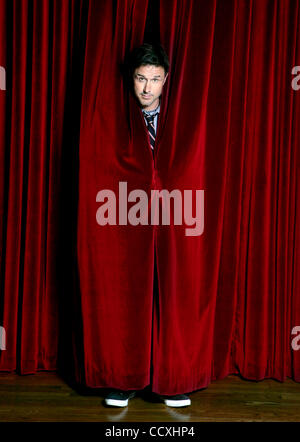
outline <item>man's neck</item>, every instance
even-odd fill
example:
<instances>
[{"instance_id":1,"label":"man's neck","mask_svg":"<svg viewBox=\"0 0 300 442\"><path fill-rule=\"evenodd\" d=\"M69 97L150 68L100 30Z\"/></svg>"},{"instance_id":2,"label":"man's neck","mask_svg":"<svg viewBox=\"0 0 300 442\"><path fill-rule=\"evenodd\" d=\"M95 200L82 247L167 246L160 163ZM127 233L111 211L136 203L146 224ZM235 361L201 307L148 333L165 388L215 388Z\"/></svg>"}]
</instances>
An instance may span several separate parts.
<instances>
[{"instance_id":1,"label":"man's neck","mask_svg":"<svg viewBox=\"0 0 300 442\"><path fill-rule=\"evenodd\" d=\"M155 109L151 109L151 110L143 108L142 109L143 112L150 113L154 113L159 111L160 109L160 102Z\"/></svg>"}]
</instances>

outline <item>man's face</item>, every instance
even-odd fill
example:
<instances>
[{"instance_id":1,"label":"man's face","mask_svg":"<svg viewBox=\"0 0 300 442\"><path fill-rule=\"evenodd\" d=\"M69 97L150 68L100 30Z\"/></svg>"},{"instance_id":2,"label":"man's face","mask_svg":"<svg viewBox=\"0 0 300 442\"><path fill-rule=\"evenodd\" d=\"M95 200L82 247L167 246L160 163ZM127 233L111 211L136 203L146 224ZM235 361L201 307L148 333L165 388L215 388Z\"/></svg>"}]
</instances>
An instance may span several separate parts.
<instances>
[{"instance_id":1,"label":"man's face","mask_svg":"<svg viewBox=\"0 0 300 442\"><path fill-rule=\"evenodd\" d=\"M135 69L133 77L134 85L134 91L137 98L141 106L145 110L152 110L156 109L159 103L159 99L168 74L165 75L165 71L162 66L146 65L145 66L141 66Z\"/></svg>"}]
</instances>

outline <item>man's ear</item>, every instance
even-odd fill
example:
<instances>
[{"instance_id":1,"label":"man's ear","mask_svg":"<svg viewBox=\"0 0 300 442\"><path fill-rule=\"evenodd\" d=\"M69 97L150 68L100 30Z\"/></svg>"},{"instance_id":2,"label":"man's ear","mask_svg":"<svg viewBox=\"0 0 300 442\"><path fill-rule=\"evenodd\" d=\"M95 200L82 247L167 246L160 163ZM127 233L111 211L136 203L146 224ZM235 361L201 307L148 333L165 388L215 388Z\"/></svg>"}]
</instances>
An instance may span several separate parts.
<instances>
[{"instance_id":1,"label":"man's ear","mask_svg":"<svg viewBox=\"0 0 300 442\"><path fill-rule=\"evenodd\" d=\"M163 84L164 85L168 76L168 72L165 76Z\"/></svg>"}]
</instances>

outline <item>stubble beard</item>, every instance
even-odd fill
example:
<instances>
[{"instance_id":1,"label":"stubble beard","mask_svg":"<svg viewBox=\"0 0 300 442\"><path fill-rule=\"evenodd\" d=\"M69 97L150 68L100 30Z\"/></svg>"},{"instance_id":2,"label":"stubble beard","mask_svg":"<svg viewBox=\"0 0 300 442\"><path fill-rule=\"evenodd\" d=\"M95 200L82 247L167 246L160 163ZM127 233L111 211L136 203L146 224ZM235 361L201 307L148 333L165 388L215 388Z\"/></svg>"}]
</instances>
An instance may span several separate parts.
<instances>
[{"instance_id":1,"label":"stubble beard","mask_svg":"<svg viewBox=\"0 0 300 442\"><path fill-rule=\"evenodd\" d=\"M149 102L148 101L143 99L141 95L139 102L140 101L141 106L143 110L147 110L147 108L152 107L153 103L155 103L157 100L157 106L155 106L153 110L158 106L159 102L159 97L154 98L154 99Z\"/></svg>"}]
</instances>

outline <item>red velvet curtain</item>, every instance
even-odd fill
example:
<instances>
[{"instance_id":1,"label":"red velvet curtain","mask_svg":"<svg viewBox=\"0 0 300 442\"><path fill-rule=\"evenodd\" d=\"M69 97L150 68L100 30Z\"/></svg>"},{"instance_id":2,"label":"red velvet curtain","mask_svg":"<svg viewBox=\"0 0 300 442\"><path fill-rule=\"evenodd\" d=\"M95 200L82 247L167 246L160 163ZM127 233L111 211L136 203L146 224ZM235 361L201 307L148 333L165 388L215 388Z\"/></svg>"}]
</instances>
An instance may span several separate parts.
<instances>
[{"instance_id":1,"label":"red velvet curtain","mask_svg":"<svg viewBox=\"0 0 300 442\"><path fill-rule=\"evenodd\" d=\"M298 125L300 96L291 88L291 71L299 58L299 1L247 1L177 2L173 9L174 1L161 2L161 41L170 54L175 74L169 85L168 125L164 142L166 152L171 143L181 145L186 156L186 145L202 152L203 186L206 190L205 247L199 269L203 283L202 295L214 300L212 326L208 335L213 341L209 352L213 378L218 378L232 372L238 372L248 379L260 379L271 377L282 380L292 375L299 380L299 355L291 350L291 329L299 323L299 281L298 277L299 233L297 222L299 215L299 130Z\"/></svg>"},{"instance_id":2,"label":"red velvet curtain","mask_svg":"<svg viewBox=\"0 0 300 442\"><path fill-rule=\"evenodd\" d=\"M6 329L6 350L0 351L0 369L30 374L42 369L55 370L66 356L65 349L73 346L76 378L92 387L142 388L151 383L155 392L170 394L195 390L231 373L258 380L270 377L283 381L287 376L300 381L300 352L291 346L294 328L300 325L299 234L299 145L300 92L292 88L292 68L300 64L300 6L298 0L206 1L160 0L158 10L160 39L170 58L170 74L163 93L155 165L152 158L141 113L125 86L120 69L126 52L143 41L146 24L148 2L144 0L108 1L0 1L0 66L6 67L6 91L0 90L1 182L0 198L1 210L0 232L1 298L0 325ZM99 226L96 222L97 192L104 189L118 190L119 181L127 182L128 190L142 189L149 194L151 189L203 189L205 196L205 226L202 236L186 237L183 226ZM157 268L157 290L152 291Z\"/></svg>"},{"instance_id":3,"label":"red velvet curtain","mask_svg":"<svg viewBox=\"0 0 300 442\"><path fill-rule=\"evenodd\" d=\"M61 229L60 225L63 145L67 151L67 144L63 142L66 117L68 83L71 79L73 54L79 37L82 12L82 2L69 0L40 1L23 0L7 1L1 0L1 57L0 64L6 69L6 91L0 91L1 105L1 271L1 296L0 325L6 330L6 350L0 353L0 370L17 370L21 373L33 373L38 369L53 370L57 367L58 346L60 273L58 264L61 250Z\"/></svg>"}]
</instances>

